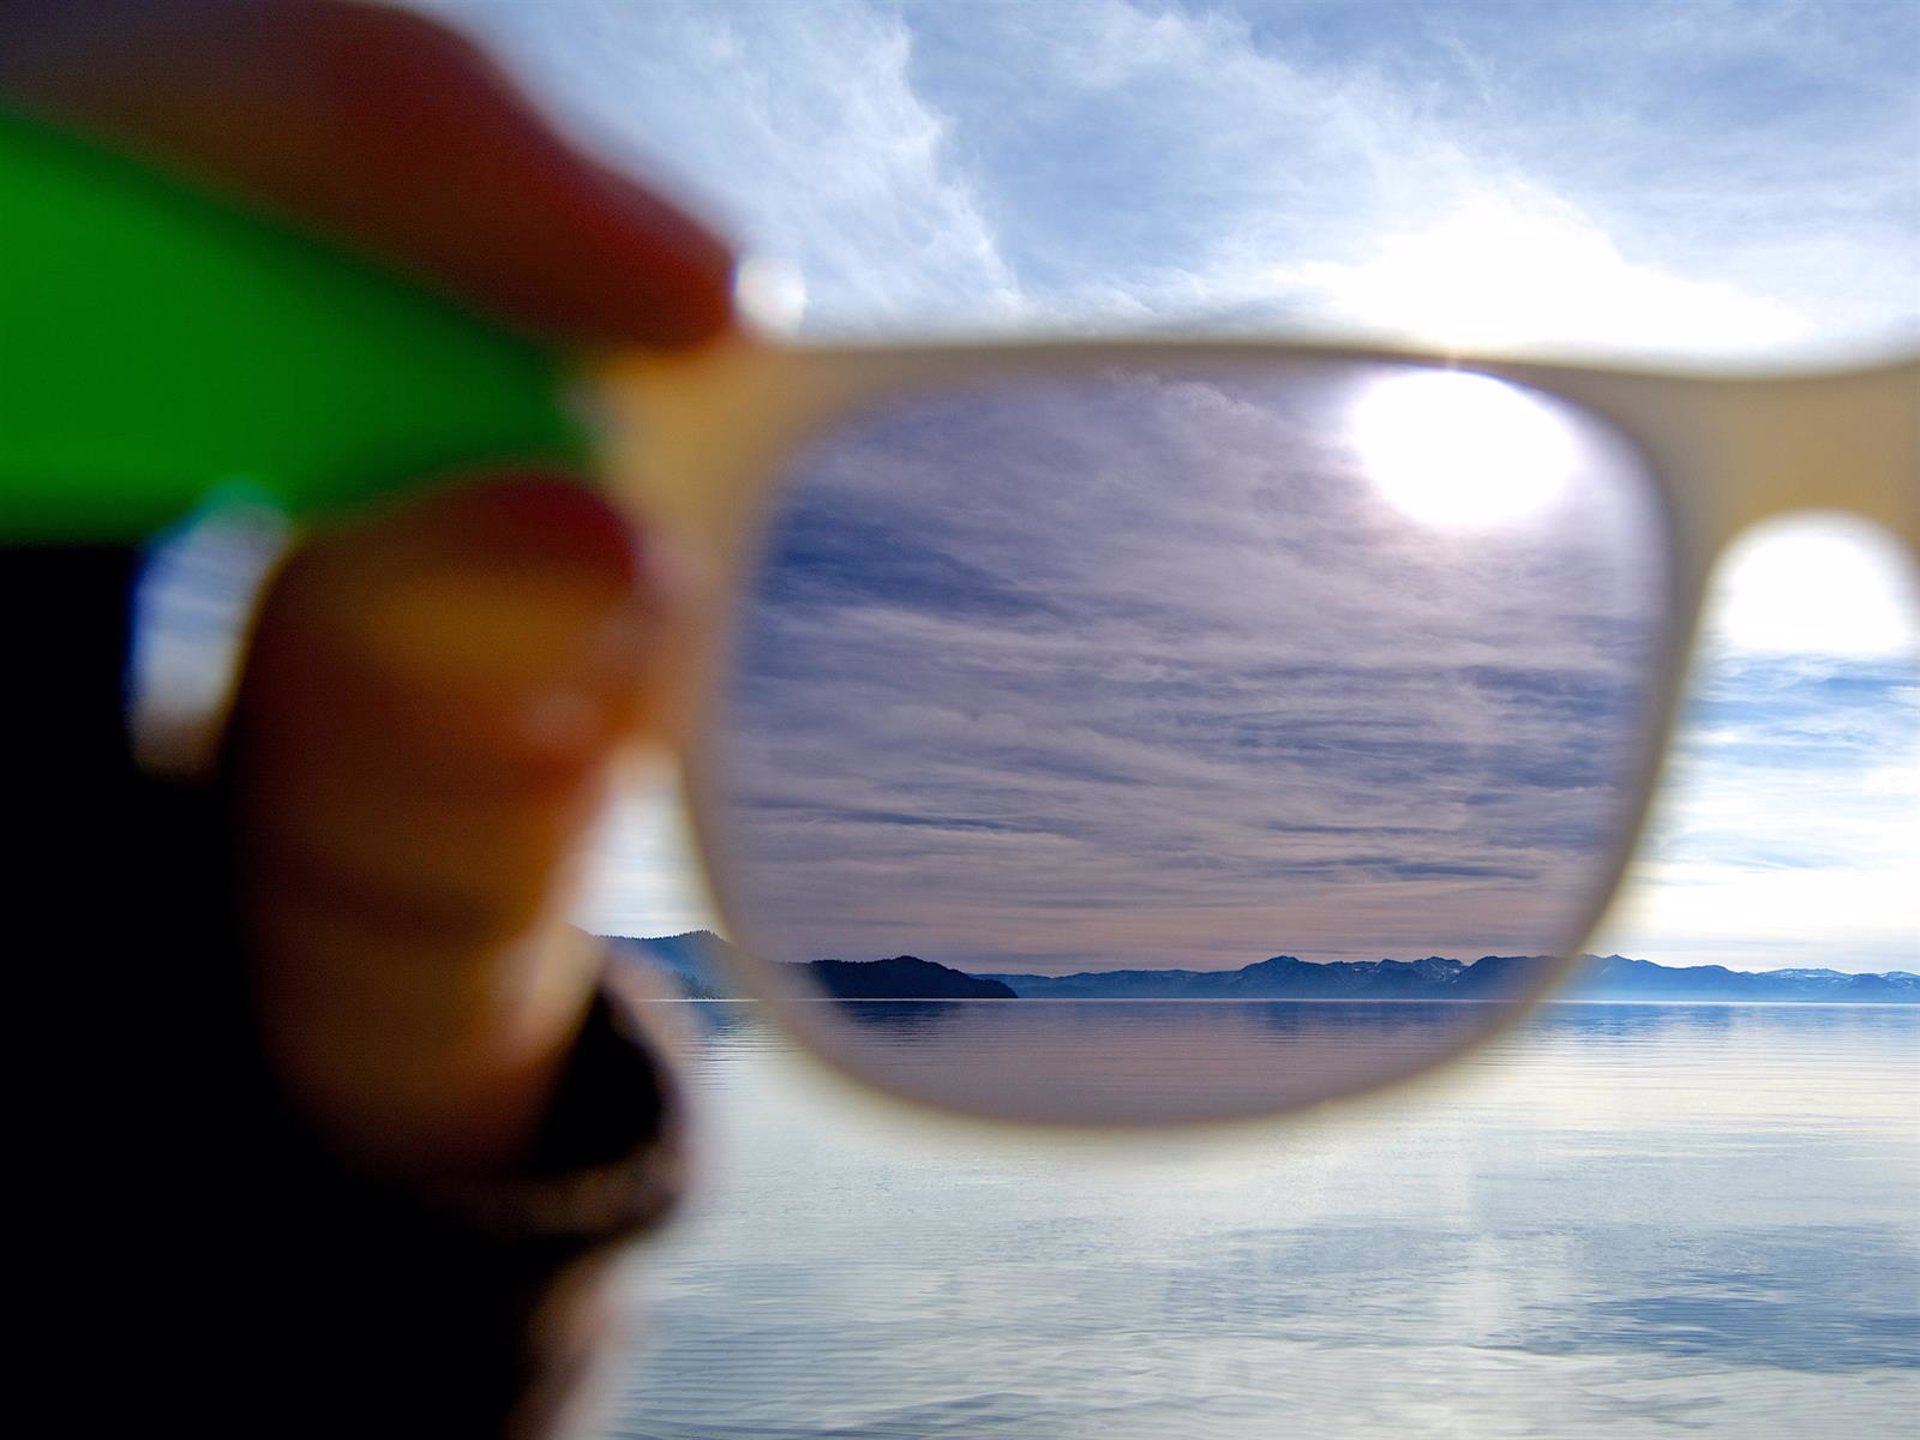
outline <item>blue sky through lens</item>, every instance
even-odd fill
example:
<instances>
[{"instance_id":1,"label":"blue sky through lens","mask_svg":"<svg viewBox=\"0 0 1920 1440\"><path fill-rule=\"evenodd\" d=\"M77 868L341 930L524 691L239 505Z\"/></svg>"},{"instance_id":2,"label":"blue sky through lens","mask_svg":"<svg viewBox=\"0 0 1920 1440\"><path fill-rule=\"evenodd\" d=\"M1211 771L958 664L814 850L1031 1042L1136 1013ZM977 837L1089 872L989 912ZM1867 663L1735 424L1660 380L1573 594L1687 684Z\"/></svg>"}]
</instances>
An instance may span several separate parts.
<instances>
[{"instance_id":1,"label":"blue sky through lens","mask_svg":"<svg viewBox=\"0 0 1920 1440\"><path fill-rule=\"evenodd\" d=\"M761 946L786 959L911 953L977 971L1241 966L1279 951L1317 960L1550 951L1583 919L1625 810L1662 588L1661 534L1636 457L1601 428L1481 380L1563 439L1562 471L1523 515L1451 526L1430 509L1404 510L1363 460L1369 399L1424 391L1421 371L1341 365L1220 374L1112 372L1074 382L1025 380L904 403L825 436L796 462L759 583L721 730L718 793L728 798L734 890Z\"/></svg>"},{"instance_id":2,"label":"blue sky through lens","mask_svg":"<svg viewBox=\"0 0 1920 1440\"><path fill-rule=\"evenodd\" d=\"M675 183L761 255L767 302L812 335L1159 325L1328 325L1470 343L1677 356L1804 359L1877 350L1920 337L1920 8L1902 0L1690 0L1684 4L1440 3L1149 5L1108 0L945 4L445 0L593 145ZM1860 581L1872 567L1824 552L1778 571L1718 633L1675 785L1617 940L1660 961L1876 969L1915 965L1920 799L1920 702L1911 601ZM603 924L632 931L646 915L695 919L691 901L662 892L674 864L659 835L638 827L618 840L614 878L591 907Z\"/></svg>"}]
</instances>

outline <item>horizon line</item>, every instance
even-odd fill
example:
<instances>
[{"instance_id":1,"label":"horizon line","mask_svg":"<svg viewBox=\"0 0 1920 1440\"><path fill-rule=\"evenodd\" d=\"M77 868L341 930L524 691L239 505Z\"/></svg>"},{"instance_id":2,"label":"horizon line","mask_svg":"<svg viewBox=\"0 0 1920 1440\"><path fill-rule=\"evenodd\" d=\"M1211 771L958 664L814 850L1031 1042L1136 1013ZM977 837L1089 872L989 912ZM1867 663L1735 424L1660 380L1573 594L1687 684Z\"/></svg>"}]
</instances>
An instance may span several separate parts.
<instances>
[{"instance_id":1,"label":"horizon line","mask_svg":"<svg viewBox=\"0 0 1920 1440\"><path fill-rule=\"evenodd\" d=\"M1122 965L1107 969L1082 969L1053 972L1004 968L984 970L971 969L904 951L868 960L849 960L836 956L823 956L815 960L774 962L805 965L831 959L844 964L871 964L893 959L913 958L969 975L988 977L1010 975L1056 980L1078 976L1148 973L1230 974L1281 958L1310 965L1416 964L1426 960L1442 960L1469 968L1487 959L1532 960L1555 962L1566 960L1620 960L1668 970L1719 970L1733 974L1772 975L1795 972L1822 971L1839 975L1920 976L1920 971L1897 969L1873 971L1844 971L1821 965L1789 965L1768 969L1743 970L1718 962L1675 965L1616 952L1604 955L1586 950L1568 958L1555 954L1524 955L1489 952L1470 960L1434 953L1405 960L1385 955L1374 959L1313 960L1282 951L1236 966L1197 968L1181 965ZM645 943L705 936L731 946L736 943L713 929L700 927L650 936L625 935L597 932L600 938Z\"/></svg>"}]
</instances>

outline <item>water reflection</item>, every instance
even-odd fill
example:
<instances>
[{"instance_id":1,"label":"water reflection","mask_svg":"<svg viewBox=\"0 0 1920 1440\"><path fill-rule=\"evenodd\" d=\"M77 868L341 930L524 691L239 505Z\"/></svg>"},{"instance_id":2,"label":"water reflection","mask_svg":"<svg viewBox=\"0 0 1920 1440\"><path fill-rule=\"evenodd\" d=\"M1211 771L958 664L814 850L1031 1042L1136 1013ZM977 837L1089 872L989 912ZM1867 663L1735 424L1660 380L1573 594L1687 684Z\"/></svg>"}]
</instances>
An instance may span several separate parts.
<instances>
[{"instance_id":1,"label":"water reflection","mask_svg":"<svg viewBox=\"0 0 1920 1440\"><path fill-rule=\"evenodd\" d=\"M1254 1002L1017 1000L1013 1001L813 1001L856 1023L865 1042L862 1069L897 1090L959 1107L1040 1120L1122 1122L1253 1112L1363 1087L1385 1075L1409 1071L1446 1055L1502 1017L1504 1006L1461 1002L1301 1001Z\"/></svg>"},{"instance_id":2,"label":"water reflection","mask_svg":"<svg viewBox=\"0 0 1920 1440\"><path fill-rule=\"evenodd\" d=\"M704 1047L691 1076L718 1136L702 1206L637 1277L649 1318L625 1384L626 1440L789 1440L833 1434L918 1440L1269 1440L1281 1433L1354 1440L1414 1435L1600 1437L1701 1433L1755 1440L1904 1434L1920 1398L1920 1010L1912 1007L1552 1005L1435 1090L1334 1123L1275 1128L1226 1146L1004 1145L833 1103L761 1024L736 1019ZM1191 1040L1239 1023L1247 1033L1383 1043L1445 1019L1427 1007L1265 1006L1092 1014L1102 1006L950 1006L925 1034L991 1043L988 1026L1047 1026L1065 1054L1092 1036L1143 1036L1168 1023Z\"/></svg>"},{"instance_id":3,"label":"water reflection","mask_svg":"<svg viewBox=\"0 0 1920 1440\"><path fill-rule=\"evenodd\" d=\"M869 1031L878 1032L895 1041L912 1043L909 1054L928 1054L921 1046L936 1039L951 1039L935 1034L941 1027L962 1024L971 1003L1005 1003L1001 1002L966 1002L842 1000L812 1003L833 1005L837 1013Z\"/></svg>"}]
</instances>

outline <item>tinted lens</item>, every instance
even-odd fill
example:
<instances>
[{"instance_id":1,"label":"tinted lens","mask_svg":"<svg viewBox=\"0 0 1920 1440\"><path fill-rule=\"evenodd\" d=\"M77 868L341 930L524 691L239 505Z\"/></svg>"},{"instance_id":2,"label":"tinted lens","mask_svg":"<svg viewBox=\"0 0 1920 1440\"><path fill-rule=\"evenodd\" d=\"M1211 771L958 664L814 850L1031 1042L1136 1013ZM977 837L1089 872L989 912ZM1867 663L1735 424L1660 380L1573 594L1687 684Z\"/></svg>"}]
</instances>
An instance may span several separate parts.
<instances>
[{"instance_id":1,"label":"tinted lens","mask_svg":"<svg viewBox=\"0 0 1920 1440\"><path fill-rule=\"evenodd\" d=\"M1666 608L1666 547L1660 509L1631 446L1564 404L1486 377L1420 368L1321 362L1266 370L1033 378L899 400L839 425L794 463L769 523L707 774L735 937L815 1003L792 1008L853 1066L895 1088L985 1113L1113 1121L1220 1115L1305 1103L1416 1069L1497 1022L1590 921L1630 816Z\"/></svg>"}]
</instances>

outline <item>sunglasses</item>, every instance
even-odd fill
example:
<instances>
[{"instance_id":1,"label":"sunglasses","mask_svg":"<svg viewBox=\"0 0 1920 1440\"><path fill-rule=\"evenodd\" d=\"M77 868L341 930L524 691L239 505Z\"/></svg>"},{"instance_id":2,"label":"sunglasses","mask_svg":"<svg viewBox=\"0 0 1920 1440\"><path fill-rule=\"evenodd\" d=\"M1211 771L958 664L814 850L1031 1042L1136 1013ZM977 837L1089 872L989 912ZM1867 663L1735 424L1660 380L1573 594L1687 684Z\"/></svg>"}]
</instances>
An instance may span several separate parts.
<instances>
[{"instance_id":1,"label":"sunglasses","mask_svg":"<svg viewBox=\"0 0 1920 1440\"><path fill-rule=\"evenodd\" d=\"M505 456L591 457L608 486L707 561L688 682L699 712L679 768L703 871L728 937L644 936L641 951L697 995L741 996L838 1069L889 1092L959 1113L1042 1122L1131 1125L1271 1115L1369 1091L1433 1068L1510 1025L1567 974L1620 882L1666 753L1706 576L1732 535L1790 508L1851 510L1920 548L1920 360L1811 375L1706 375L1457 358L1341 344L1123 343L802 350L738 339L688 358L615 357L586 376L590 450L561 403L568 365L393 278L70 139L12 121L0 126L0 176L33 198L9 243L42 284L13 296L16 420L0 445L0 528L10 540L135 539L173 522L219 477L243 479L295 514L353 506L443 469ZM159 648L161 767L189 768L223 693L223 666ZM214 510L211 571L183 582L205 635L207 590L245 591L273 547Z\"/></svg>"},{"instance_id":2,"label":"sunglasses","mask_svg":"<svg viewBox=\"0 0 1920 1440\"><path fill-rule=\"evenodd\" d=\"M700 719L682 766L696 849L728 937L656 937L646 951L702 994L742 995L833 1067L890 1093L972 1116L1105 1126L1219 1120L1297 1110L1402 1081L1462 1054L1515 1021L1568 975L1622 880L1667 751L1708 572L1733 535L1790 508L1853 511L1920 547L1920 360L1813 375L1704 375L1443 357L1335 344L1112 343L799 350L742 341L692 360L619 359L593 377L608 481L652 519L698 545L713 579L701 608Z\"/></svg>"}]
</instances>

